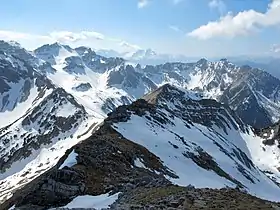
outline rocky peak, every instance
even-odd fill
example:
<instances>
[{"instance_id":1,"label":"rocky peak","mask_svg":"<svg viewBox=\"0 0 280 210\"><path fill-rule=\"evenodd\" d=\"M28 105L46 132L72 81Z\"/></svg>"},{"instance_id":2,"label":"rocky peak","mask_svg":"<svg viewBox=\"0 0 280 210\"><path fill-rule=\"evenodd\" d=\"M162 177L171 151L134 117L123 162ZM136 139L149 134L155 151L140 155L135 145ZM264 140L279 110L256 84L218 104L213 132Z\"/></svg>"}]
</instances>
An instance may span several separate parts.
<instances>
[{"instance_id":1,"label":"rocky peak","mask_svg":"<svg viewBox=\"0 0 280 210\"><path fill-rule=\"evenodd\" d=\"M61 54L63 55L61 56L66 56L67 54L71 55L73 53L73 49L70 46L61 44L57 42L52 44L47 44L40 47L34 50L34 53L38 58L50 63L53 65L57 64L56 63L56 57L57 57Z\"/></svg>"},{"instance_id":2,"label":"rocky peak","mask_svg":"<svg viewBox=\"0 0 280 210\"><path fill-rule=\"evenodd\" d=\"M46 44L36 49L35 48L35 53L41 52L44 51L57 51L61 48L64 48L70 51L73 49L70 46L62 44L58 42L56 42L52 44Z\"/></svg>"},{"instance_id":3,"label":"rocky peak","mask_svg":"<svg viewBox=\"0 0 280 210\"><path fill-rule=\"evenodd\" d=\"M17 51L15 50L23 49L19 43L13 42L8 42L1 40L0 41L0 49L4 51L9 52L11 53Z\"/></svg>"},{"instance_id":4,"label":"rocky peak","mask_svg":"<svg viewBox=\"0 0 280 210\"><path fill-rule=\"evenodd\" d=\"M208 62L208 60L204 58L200 59L200 60L196 62L196 65L200 67L203 67L207 66Z\"/></svg>"},{"instance_id":5,"label":"rocky peak","mask_svg":"<svg viewBox=\"0 0 280 210\"><path fill-rule=\"evenodd\" d=\"M17 44L14 42L6 42L2 40L0 40L0 51L2 51L6 53L8 55L14 56L18 58L18 59L25 60L23 61L28 62L28 64L34 67L38 64L38 59L31 54L31 52L29 52L25 49L20 46L22 45Z\"/></svg>"},{"instance_id":6,"label":"rocky peak","mask_svg":"<svg viewBox=\"0 0 280 210\"><path fill-rule=\"evenodd\" d=\"M91 54L96 55L96 54L91 48L83 46L75 48L75 51L81 56L85 54Z\"/></svg>"}]
</instances>

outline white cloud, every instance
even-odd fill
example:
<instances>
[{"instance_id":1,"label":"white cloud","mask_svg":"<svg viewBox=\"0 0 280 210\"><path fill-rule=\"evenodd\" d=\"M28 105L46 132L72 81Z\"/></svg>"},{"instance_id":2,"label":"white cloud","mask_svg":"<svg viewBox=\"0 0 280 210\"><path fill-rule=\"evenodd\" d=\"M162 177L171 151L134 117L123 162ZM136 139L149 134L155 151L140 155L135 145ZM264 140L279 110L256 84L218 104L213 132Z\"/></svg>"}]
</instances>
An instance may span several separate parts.
<instances>
[{"instance_id":1,"label":"white cloud","mask_svg":"<svg viewBox=\"0 0 280 210\"><path fill-rule=\"evenodd\" d=\"M104 40L105 38L106 37L102 34L97 32L91 31L82 31L78 33L71 32L67 31L56 31L51 33L50 32L50 36L60 42L76 42L82 40L90 39L92 38L98 40Z\"/></svg>"},{"instance_id":2,"label":"white cloud","mask_svg":"<svg viewBox=\"0 0 280 210\"><path fill-rule=\"evenodd\" d=\"M41 35L25 33L21 32L11 31L0 30L0 40L13 41L15 41L21 44L29 49L33 49L43 44L55 42L54 38L53 40L49 35Z\"/></svg>"},{"instance_id":3,"label":"white cloud","mask_svg":"<svg viewBox=\"0 0 280 210\"><path fill-rule=\"evenodd\" d=\"M275 44L271 47L273 48L271 49L273 53L280 53L280 44Z\"/></svg>"},{"instance_id":4,"label":"white cloud","mask_svg":"<svg viewBox=\"0 0 280 210\"><path fill-rule=\"evenodd\" d=\"M143 8L147 6L149 6L147 5L151 2L148 0L138 0L138 8Z\"/></svg>"},{"instance_id":5,"label":"white cloud","mask_svg":"<svg viewBox=\"0 0 280 210\"><path fill-rule=\"evenodd\" d=\"M48 41L50 37L48 36L43 36L32 34L25 33L13 31L10 31L0 30L0 39L3 40L11 40L16 41L21 40L25 40L40 39L42 41Z\"/></svg>"},{"instance_id":6,"label":"white cloud","mask_svg":"<svg viewBox=\"0 0 280 210\"><path fill-rule=\"evenodd\" d=\"M217 9L221 15L224 15L226 11L226 6L223 0L211 0L208 5L211 9Z\"/></svg>"},{"instance_id":7,"label":"white cloud","mask_svg":"<svg viewBox=\"0 0 280 210\"><path fill-rule=\"evenodd\" d=\"M135 45L125 42L126 41L122 41L118 44L121 46L128 49L129 50L138 50L142 48L137 45Z\"/></svg>"},{"instance_id":8,"label":"white cloud","mask_svg":"<svg viewBox=\"0 0 280 210\"><path fill-rule=\"evenodd\" d=\"M239 35L246 35L258 29L279 25L280 23L280 0L273 0L271 4L269 5L267 10L265 13L261 13L254 10L248 10L240 12L234 16L231 12L226 15L221 17L219 20L203 25L189 33L187 35L201 39L208 39L216 37L235 37Z\"/></svg>"},{"instance_id":9,"label":"white cloud","mask_svg":"<svg viewBox=\"0 0 280 210\"><path fill-rule=\"evenodd\" d=\"M184 32L177 26L173 25L169 25L169 29L170 29L176 32Z\"/></svg>"},{"instance_id":10,"label":"white cloud","mask_svg":"<svg viewBox=\"0 0 280 210\"><path fill-rule=\"evenodd\" d=\"M69 45L75 47L83 45L91 47L95 49L114 49L120 52L132 51L140 49L140 47L134 44L129 43L117 38L109 37L97 32L91 31L72 32L68 31L55 31L50 33L46 35L42 35L26 33L12 31L8 31L0 30L0 40L13 41L19 42L22 46L28 49L32 50L44 44L48 44L58 42Z\"/></svg>"}]
</instances>

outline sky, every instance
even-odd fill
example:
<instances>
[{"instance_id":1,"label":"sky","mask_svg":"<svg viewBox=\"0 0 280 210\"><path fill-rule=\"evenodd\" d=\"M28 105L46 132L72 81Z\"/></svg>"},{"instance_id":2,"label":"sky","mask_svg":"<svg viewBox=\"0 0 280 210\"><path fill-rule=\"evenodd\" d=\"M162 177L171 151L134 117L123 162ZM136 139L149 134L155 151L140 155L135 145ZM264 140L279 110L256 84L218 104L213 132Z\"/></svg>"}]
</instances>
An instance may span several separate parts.
<instances>
[{"instance_id":1,"label":"sky","mask_svg":"<svg viewBox=\"0 0 280 210\"><path fill-rule=\"evenodd\" d=\"M252 55L267 56L280 54L280 0L49 0L45 1L23 0L1 0L0 27L0 39L17 41L24 47L32 49L47 43L60 42L72 46L85 45L97 49L110 49L120 51L130 51L151 48L158 53L177 54L193 57L219 57Z\"/></svg>"}]
</instances>

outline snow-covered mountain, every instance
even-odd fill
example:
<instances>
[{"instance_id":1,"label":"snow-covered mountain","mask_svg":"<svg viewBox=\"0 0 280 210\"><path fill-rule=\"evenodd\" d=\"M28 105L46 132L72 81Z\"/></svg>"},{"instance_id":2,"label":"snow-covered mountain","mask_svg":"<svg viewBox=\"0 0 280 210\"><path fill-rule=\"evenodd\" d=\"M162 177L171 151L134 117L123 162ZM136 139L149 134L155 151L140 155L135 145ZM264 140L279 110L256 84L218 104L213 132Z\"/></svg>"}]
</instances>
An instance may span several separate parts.
<instances>
[{"instance_id":1,"label":"snow-covered mountain","mask_svg":"<svg viewBox=\"0 0 280 210\"><path fill-rule=\"evenodd\" d=\"M245 124L228 106L211 99L203 99L200 94L182 89L169 85L165 85L127 106L120 106L106 118L103 125L89 138L68 150L65 156L59 160L56 166L17 192L4 206L9 207L13 206L25 208L29 207L36 208L47 208L65 206L71 206L79 200L88 199L96 199L101 196L111 198L112 209L127 209L137 201L139 191L146 189L153 192L159 192L163 200L166 191L157 191L161 186L168 190L172 185L175 189L183 185L182 191L188 192L191 188L185 187L191 185L197 188L221 188L226 187L235 188L251 194L266 200L279 201L280 187L260 170L258 158L265 164L266 155L271 155L269 149L263 152L264 156L255 156L258 154L253 152L255 147L267 147L261 142L251 142L255 137L251 128ZM139 201L138 208L149 205L152 200L157 197L158 193L152 193L148 200L146 199L144 203ZM186 200L188 195L179 197L185 201L185 205L192 201ZM158 201L157 205L168 206L169 202L162 203ZM128 196L133 197L125 202L120 202ZM270 169L270 163L266 161L266 166ZM177 209L184 209L178 203ZM94 201L91 207L95 207ZM235 204L236 210L239 204Z\"/></svg>"},{"instance_id":2,"label":"snow-covered mountain","mask_svg":"<svg viewBox=\"0 0 280 210\"><path fill-rule=\"evenodd\" d=\"M59 43L45 45L30 53L16 43L9 43L1 41L0 46L0 117L6 120L0 121L0 202L12 196L14 192L57 164L67 150L91 135L93 131L98 129L101 122L112 112L104 123L120 135L147 148L151 154L157 155L169 170L161 170L165 177L174 177L169 180L181 185L194 184L198 187L220 187L237 185L250 193L266 199L277 200L271 195L279 192L274 182L279 182L277 143L273 148L263 144L264 136L256 137L250 126L261 128L271 125L280 119L280 80L263 71L247 66L237 66L225 59L215 62L211 62L204 59L192 63L172 62L156 65L142 65L129 61L126 57L132 57L136 60L157 57L156 53L151 50L138 51L123 58L117 57L102 56L87 47L82 46L75 49ZM187 167L191 176L200 171L202 184L188 182L190 176L180 169ZM141 100L125 107L144 95L149 104ZM171 155L162 154L156 147L165 149ZM269 165L261 156L267 156L272 160ZM170 136L170 142L160 141L164 136ZM139 156L135 164L145 165ZM263 188L267 189L267 193L258 191ZM157 143L150 142L146 139L154 139ZM105 135L101 127L99 135ZM182 155L187 159L186 163L182 159ZM134 126L141 127L138 132ZM58 168L54 167L49 173ZM273 179L273 183L266 175Z\"/></svg>"},{"instance_id":3,"label":"snow-covered mountain","mask_svg":"<svg viewBox=\"0 0 280 210\"><path fill-rule=\"evenodd\" d=\"M103 117L117 106L130 103L144 94L166 83L189 89L200 91L208 98L212 98L229 105L245 122L258 128L270 125L278 120L280 116L279 105L279 93L280 81L269 74L258 69L252 68L248 66L237 66L224 59L216 62L212 62L202 59L197 62L191 63L168 63L157 65L131 65L121 58L109 58L98 55L89 48L81 47L75 49L56 43L55 44L43 46L34 51L36 56L50 62L56 71L48 71L46 74L48 78L52 80L54 84L63 88L72 95L90 111L94 114ZM139 51L134 56L141 56L148 54L152 57L156 54L152 51Z\"/></svg>"},{"instance_id":4,"label":"snow-covered mountain","mask_svg":"<svg viewBox=\"0 0 280 210\"><path fill-rule=\"evenodd\" d=\"M143 97L144 101L139 102L125 109L121 107L117 109L115 113L110 114L107 120L112 124L113 128L126 138L146 147L150 151L161 159L165 165L179 177L170 179L178 185L186 185L191 184L197 187L202 187L219 188L225 186L237 185L250 193L269 200L278 200L277 196L280 191L279 186L269 179L258 169L259 163L255 160L260 159L267 165L267 169L273 174L275 170L272 170L266 161L265 157L273 155L268 151L263 153L264 156L255 153L254 148L259 147L266 147L262 142L251 142L255 137L250 127L246 126L241 120L228 106L220 104L214 100L202 99L192 93L165 84L164 86L155 91ZM279 176L274 178L279 182ZM141 126L141 130L137 129Z\"/></svg>"},{"instance_id":5,"label":"snow-covered mountain","mask_svg":"<svg viewBox=\"0 0 280 210\"><path fill-rule=\"evenodd\" d=\"M126 104L132 102L132 98L127 98L126 93L115 88L111 88L107 86L108 74L115 69L119 68L125 64L124 60L120 58L108 58L97 55L96 53L89 48L83 47L72 49L68 46L62 45L57 43L50 45L45 45L35 50L35 54L38 58L43 59L52 64L55 71L42 72L57 86L62 88L75 97L77 101L83 105L89 113L103 120L107 113L119 105Z\"/></svg>"},{"instance_id":6,"label":"snow-covered mountain","mask_svg":"<svg viewBox=\"0 0 280 210\"><path fill-rule=\"evenodd\" d=\"M0 103L0 115L1 119L0 126L0 192L0 200L10 196L10 193L17 188L25 184L53 166L69 147L73 145L83 138L82 134L89 130L90 124L100 122L88 114L82 106L68 93L54 84L44 75L40 72L52 68L51 66L35 57L31 54L16 44L0 42ZM80 139L76 138L80 135Z\"/></svg>"}]
</instances>

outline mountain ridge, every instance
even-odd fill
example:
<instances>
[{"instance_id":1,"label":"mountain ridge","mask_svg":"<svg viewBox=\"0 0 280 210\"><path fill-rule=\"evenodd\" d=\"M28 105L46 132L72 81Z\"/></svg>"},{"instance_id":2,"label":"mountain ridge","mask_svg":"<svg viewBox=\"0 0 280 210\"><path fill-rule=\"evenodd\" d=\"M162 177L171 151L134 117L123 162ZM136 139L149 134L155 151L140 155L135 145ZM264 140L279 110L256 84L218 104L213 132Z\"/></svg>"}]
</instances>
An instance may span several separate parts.
<instances>
[{"instance_id":1,"label":"mountain ridge","mask_svg":"<svg viewBox=\"0 0 280 210\"><path fill-rule=\"evenodd\" d=\"M280 188L264 175L251 159L245 141L250 132L250 128L243 125L241 120L237 122L238 118L229 108L213 100L187 97L185 90L181 90L169 85L165 85L158 90L144 97L148 100L140 99L129 105L120 106L108 115L103 124L92 136L69 149L53 168L21 189L3 205L9 207L13 205L17 207L43 209L62 206L70 202L74 197L86 195L94 196L110 192L111 195L118 193L122 194L112 207L118 209L119 205L124 205L121 200L144 187L152 191L164 186L168 189L174 187L180 191L178 186L186 186L180 189L187 192L195 188L188 186L191 184L199 188L209 187L214 188L223 188L228 187L240 189L263 198L276 199L272 192L280 192ZM186 206L192 204L183 195ZM74 161L70 155L74 151L76 155ZM146 135L139 136L138 130L141 125L141 133ZM172 105L177 105L177 110L170 109ZM188 173L183 172L185 168L189 168ZM185 118L187 114L194 117ZM241 193L237 191L232 190L232 193ZM64 163L70 158L69 164ZM236 164L235 169L229 169ZM235 135L240 132L241 136ZM205 113L210 113L206 117ZM196 177L196 181L192 178Z\"/></svg>"}]
</instances>

